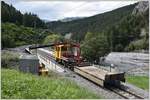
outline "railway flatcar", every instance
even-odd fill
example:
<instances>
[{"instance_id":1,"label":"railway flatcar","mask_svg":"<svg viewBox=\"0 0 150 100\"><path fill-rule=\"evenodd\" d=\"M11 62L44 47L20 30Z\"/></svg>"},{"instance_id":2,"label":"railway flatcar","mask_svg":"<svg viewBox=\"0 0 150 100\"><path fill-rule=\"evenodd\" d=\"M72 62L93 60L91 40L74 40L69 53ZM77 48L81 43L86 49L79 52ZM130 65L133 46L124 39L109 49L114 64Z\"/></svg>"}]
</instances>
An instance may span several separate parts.
<instances>
[{"instance_id":1,"label":"railway flatcar","mask_svg":"<svg viewBox=\"0 0 150 100\"><path fill-rule=\"evenodd\" d=\"M109 86L111 85L116 86L114 85L119 86L121 82L125 82L125 73L123 72L110 72L93 66L87 66L85 67L74 67L74 71L78 74L97 84L104 87L109 85Z\"/></svg>"}]
</instances>

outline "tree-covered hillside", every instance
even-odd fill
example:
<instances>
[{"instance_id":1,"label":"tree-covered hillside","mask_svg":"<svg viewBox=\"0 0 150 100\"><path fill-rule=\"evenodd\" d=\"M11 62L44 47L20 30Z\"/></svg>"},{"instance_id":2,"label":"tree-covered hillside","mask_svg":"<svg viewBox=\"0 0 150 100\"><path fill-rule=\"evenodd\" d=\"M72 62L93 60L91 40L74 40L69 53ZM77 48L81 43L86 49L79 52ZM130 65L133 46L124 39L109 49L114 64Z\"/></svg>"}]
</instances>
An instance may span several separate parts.
<instances>
[{"instance_id":1,"label":"tree-covered hillside","mask_svg":"<svg viewBox=\"0 0 150 100\"><path fill-rule=\"evenodd\" d=\"M70 33L68 32L74 33L72 37L73 37L73 39L81 41L83 40L86 33L89 32L98 33L98 32L100 33L107 29L108 28L115 25L116 24L124 17L132 13L133 10L137 4L134 4L127 6L113 10L112 11L100 14L94 16L81 19L73 21L67 22L62 22L58 21L47 23L47 26L52 30L55 32L61 33L63 34Z\"/></svg>"},{"instance_id":2,"label":"tree-covered hillside","mask_svg":"<svg viewBox=\"0 0 150 100\"><path fill-rule=\"evenodd\" d=\"M110 47L111 45L111 50L114 51L131 51L144 49L147 50L149 49L149 21L148 23L149 17L148 11L141 15L134 15L132 14L125 17L117 24L107 29L105 32L107 36Z\"/></svg>"},{"instance_id":3,"label":"tree-covered hillside","mask_svg":"<svg viewBox=\"0 0 150 100\"><path fill-rule=\"evenodd\" d=\"M1 35L2 44L2 48L14 47L28 44L42 43L45 37L51 34L53 33L49 30L40 29L36 29L29 27L25 27L21 25L22 26L18 26L12 23L2 23L1 30L2 34Z\"/></svg>"},{"instance_id":4,"label":"tree-covered hillside","mask_svg":"<svg viewBox=\"0 0 150 100\"><path fill-rule=\"evenodd\" d=\"M1 1L1 10L2 8L1 13L2 18L1 21L3 22L7 22L14 23L18 25L23 25L27 27L31 27L44 28L45 26L44 20L43 22L36 14L28 13L23 14L19 11L17 10L11 5L6 4L4 1Z\"/></svg>"},{"instance_id":5,"label":"tree-covered hillside","mask_svg":"<svg viewBox=\"0 0 150 100\"><path fill-rule=\"evenodd\" d=\"M17 10L11 5L6 4L4 1L1 1L1 10L2 8L1 14L2 18L1 20L2 24L1 29L2 34L1 35L2 45L2 49L5 48L20 46L20 45L33 44L37 43L39 44L44 42L45 37L53 33L50 31L52 30L46 29L44 21L43 21L35 14L27 13L23 14L19 11Z\"/></svg>"}]
</instances>

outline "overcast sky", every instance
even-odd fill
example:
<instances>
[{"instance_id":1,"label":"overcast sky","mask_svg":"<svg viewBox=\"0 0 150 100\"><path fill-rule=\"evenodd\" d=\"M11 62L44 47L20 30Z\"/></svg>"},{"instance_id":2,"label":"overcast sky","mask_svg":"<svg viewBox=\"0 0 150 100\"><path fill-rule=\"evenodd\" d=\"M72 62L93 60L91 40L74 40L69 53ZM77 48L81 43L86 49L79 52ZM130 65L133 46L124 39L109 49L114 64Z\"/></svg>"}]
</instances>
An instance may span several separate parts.
<instances>
[{"instance_id":1,"label":"overcast sky","mask_svg":"<svg viewBox=\"0 0 150 100\"><path fill-rule=\"evenodd\" d=\"M102 13L113 10L114 9L127 5L133 4L134 3L138 1L94 1L90 2L86 1L25 1L7 0L6 2L13 5L15 8L19 10L23 13L27 12L31 12L36 14L42 19L49 20L49 21L61 19L68 17L86 17L91 16Z\"/></svg>"}]
</instances>

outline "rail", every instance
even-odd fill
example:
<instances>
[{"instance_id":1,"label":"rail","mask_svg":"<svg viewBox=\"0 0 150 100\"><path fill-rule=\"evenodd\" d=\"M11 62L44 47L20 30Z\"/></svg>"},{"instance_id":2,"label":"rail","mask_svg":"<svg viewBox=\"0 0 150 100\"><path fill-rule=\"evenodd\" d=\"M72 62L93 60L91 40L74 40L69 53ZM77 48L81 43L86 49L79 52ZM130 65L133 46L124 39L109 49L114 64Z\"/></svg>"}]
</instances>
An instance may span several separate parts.
<instances>
[{"instance_id":1,"label":"rail","mask_svg":"<svg viewBox=\"0 0 150 100\"><path fill-rule=\"evenodd\" d=\"M125 99L143 99L145 98L141 96L132 91L131 91L117 87L108 87L108 89L119 95Z\"/></svg>"}]
</instances>

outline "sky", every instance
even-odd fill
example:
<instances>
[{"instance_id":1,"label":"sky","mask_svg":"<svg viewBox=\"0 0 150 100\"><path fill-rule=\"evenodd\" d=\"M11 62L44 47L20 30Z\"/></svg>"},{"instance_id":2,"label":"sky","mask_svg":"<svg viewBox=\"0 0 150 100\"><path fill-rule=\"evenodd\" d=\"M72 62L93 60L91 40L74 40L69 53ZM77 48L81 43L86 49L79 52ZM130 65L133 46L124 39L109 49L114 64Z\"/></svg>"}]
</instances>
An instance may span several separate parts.
<instances>
[{"instance_id":1,"label":"sky","mask_svg":"<svg viewBox=\"0 0 150 100\"><path fill-rule=\"evenodd\" d=\"M27 12L31 12L38 15L40 18L45 20L52 21L61 19L69 17L87 17L102 13L113 10L117 8L118 8L138 2L136 1L90 1L92 2L86 1L32 1L10 0L6 0L5 2L9 4L12 4L16 9L21 11L23 13Z\"/></svg>"}]
</instances>

